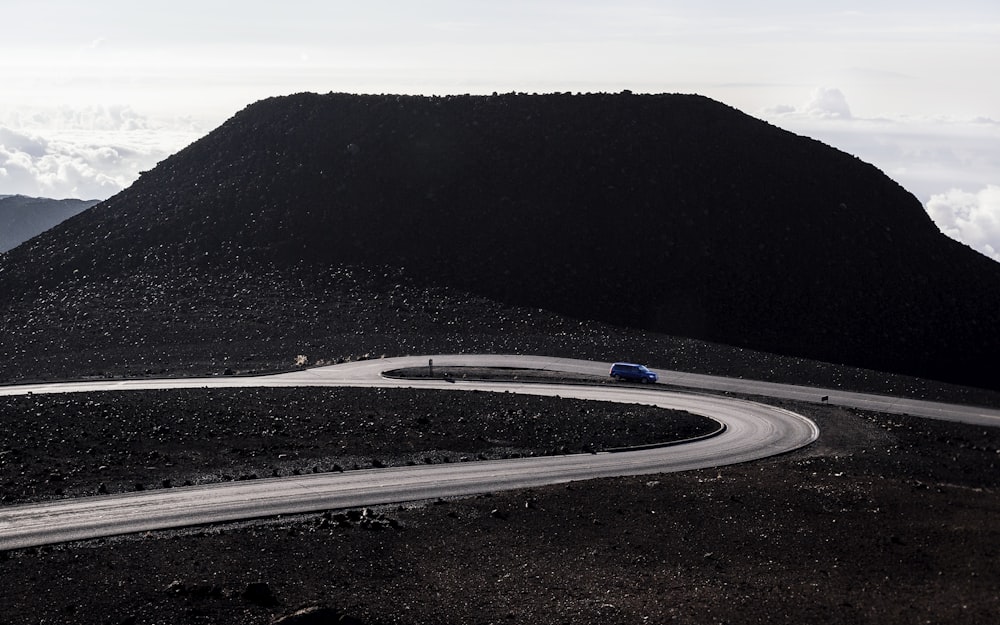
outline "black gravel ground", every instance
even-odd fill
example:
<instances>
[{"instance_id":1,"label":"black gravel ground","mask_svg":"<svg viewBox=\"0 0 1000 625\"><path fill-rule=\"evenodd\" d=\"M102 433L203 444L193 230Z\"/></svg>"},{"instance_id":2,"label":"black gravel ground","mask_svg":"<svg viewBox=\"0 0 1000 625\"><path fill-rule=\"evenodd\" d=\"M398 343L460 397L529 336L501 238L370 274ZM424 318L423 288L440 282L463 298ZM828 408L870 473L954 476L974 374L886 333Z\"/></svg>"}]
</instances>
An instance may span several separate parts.
<instances>
[{"instance_id":1,"label":"black gravel ground","mask_svg":"<svg viewBox=\"0 0 1000 625\"><path fill-rule=\"evenodd\" d=\"M824 406L778 402L817 421L821 439L807 449L768 460L705 471L607 480L418 505L320 513L132 536L0 553L0 623L216 624L273 623L310 606L318 611L285 623L445 624L514 623L900 623L995 623L1000 612L998 430ZM208 276L179 269L176 276L133 274L105 283L62 284L6 308L0 338L0 379L10 383L46 379L245 374L386 354L529 353L643 362L659 367L999 406L997 393L639 332L508 307L447 290L420 287L392 273L347 268L318 279L263 273ZM676 413L504 395L359 390L246 390L10 397L0 403L0 508L24 501L227 480L412 462L457 462L485 457L572 452L684 435L704 425Z\"/></svg>"},{"instance_id":2,"label":"black gravel ground","mask_svg":"<svg viewBox=\"0 0 1000 625\"><path fill-rule=\"evenodd\" d=\"M688 113L652 148L677 150L681 158L643 159L618 128L566 110L556 116L570 125L501 118L493 140L463 141L485 157L460 159L473 170L444 186L456 159L387 161L369 139L352 151L358 119L324 114L314 95L263 102L216 135L158 167L112 201L0 257L0 382L251 374L386 355L509 353L642 362L660 368L1000 407L1000 393L597 323L587 310L620 312L627 298L636 316L663 315L673 329L791 353L809 353L994 387L996 267L936 231L912 197L855 161L791 137L771 140L796 149L769 150L789 167L744 157L722 125L691 124ZM341 510L0 552L0 625L55 623L135 624L527 624L996 623L1000 613L999 430L817 405L777 402L818 422L821 439L806 449L767 460L703 471L614 479L369 510ZM200 391L10 399L0 402L0 508L34 500L388 464L584 451L700 432L705 422L675 413L522 397L340 390ZM666 282L618 270L607 257L645 244L677 274ZM422 110L437 116L438 102L384 97L371 127ZM662 203L664 188L678 191L658 227L644 218L607 221L609 205L643 212ZM402 148L447 136L433 123L379 133ZM615 152L628 164L614 190L585 165L606 164ZM674 163L660 184L629 176L655 162ZM740 117L747 148L760 152L759 122ZM893 196L919 220L888 218ZM488 153L503 145L515 148L501 169ZM414 254L379 268L387 253L406 248ZM485 127L448 125L468 139ZM744 209L765 199L768 217ZM579 99L556 96L532 101L546 105ZM712 167L732 183L710 185ZM547 149L524 156L542 138ZM306 124L305 109L323 114Z\"/></svg>"},{"instance_id":3,"label":"black gravel ground","mask_svg":"<svg viewBox=\"0 0 1000 625\"><path fill-rule=\"evenodd\" d=\"M589 452L691 438L714 432L718 424L704 417L647 406L480 392L456 392L398 389L313 388L250 388L242 389L194 389L0 397L0 417L5 425L0 435L0 500L5 504L215 482L409 464L431 464L486 459Z\"/></svg>"},{"instance_id":4,"label":"black gravel ground","mask_svg":"<svg viewBox=\"0 0 1000 625\"><path fill-rule=\"evenodd\" d=\"M840 408L779 402L818 421L821 439L808 449L765 461L688 473L602 480L450 501L311 514L59 545L0 554L2 623L552 623L992 623L1000 608L997 466L1000 462L1000 431ZM477 454L544 453L679 434L672 424L680 417L686 429L700 424L681 413L484 393L446 394L410 391L262 389L237 391L173 391L5 399L2 414L45 425L42 429L23 425L3 442L4 497L16 501L93 492L102 481L109 491L201 480L239 479L262 473L327 470L371 463L474 461ZM311 616L288 617L309 607Z\"/></svg>"}]
</instances>

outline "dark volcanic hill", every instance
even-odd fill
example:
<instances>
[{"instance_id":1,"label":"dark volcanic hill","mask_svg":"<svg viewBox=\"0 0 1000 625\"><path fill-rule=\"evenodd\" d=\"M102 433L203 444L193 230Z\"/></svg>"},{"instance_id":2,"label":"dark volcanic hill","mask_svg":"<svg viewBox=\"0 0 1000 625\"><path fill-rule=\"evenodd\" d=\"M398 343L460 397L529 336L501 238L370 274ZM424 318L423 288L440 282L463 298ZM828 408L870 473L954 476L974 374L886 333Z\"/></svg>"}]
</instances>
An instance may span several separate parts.
<instances>
[{"instance_id":1,"label":"dark volcanic hill","mask_svg":"<svg viewBox=\"0 0 1000 625\"><path fill-rule=\"evenodd\" d=\"M66 219L98 203L98 200L88 200L68 199L60 200L28 197L20 195L0 195L0 253L5 252Z\"/></svg>"},{"instance_id":2,"label":"dark volcanic hill","mask_svg":"<svg viewBox=\"0 0 1000 625\"><path fill-rule=\"evenodd\" d=\"M813 140L796 136L701 96L624 94L421 97L302 94L257 102L202 139L156 167L123 192L0 258L0 296L10 304L69 281L95 284L112 278L187 268L201 274L292 267L319 275L346 264L395 267L424 286L443 286L509 304L547 309L564 315L774 352L995 388L1000 384L989 364L1000 349L1000 265L941 235L913 196L869 164Z\"/></svg>"}]
</instances>

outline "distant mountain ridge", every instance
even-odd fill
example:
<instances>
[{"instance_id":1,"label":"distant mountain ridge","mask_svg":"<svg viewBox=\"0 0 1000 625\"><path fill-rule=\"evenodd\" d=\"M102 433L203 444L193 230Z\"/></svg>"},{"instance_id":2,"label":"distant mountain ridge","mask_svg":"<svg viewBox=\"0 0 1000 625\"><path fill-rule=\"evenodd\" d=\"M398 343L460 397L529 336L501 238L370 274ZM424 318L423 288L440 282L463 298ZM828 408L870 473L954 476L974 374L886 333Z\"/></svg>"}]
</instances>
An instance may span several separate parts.
<instances>
[{"instance_id":1,"label":"distant mountain ridge","mask_svg":"<svg viewBox=\"0 0 1000 625\"><path fill-rule=\"evenodd\" d=\"M201 271L293 266L320 273L345 264L388 265L424 284L463 290L502 302L551 310L564 315L774 352L989 387L1000 385L990 366L1000 346L1000 266L940 233L916 198L871 165L811 139L796 136L701 96L623 94L434 97L300 94L260 101L143 176L127 190L0 259L0 292L15 294L67 281L76 272L91 279L195 263Z\"/></svg>"},{"instance_id":2,"label":"distant mountain ridge","mask_svg":"<svg viewBox=\"0 0 1000 625\"><path fill-rule=\"evenodd\" d=\"M42 232L96 204L99 200L64 199L60 200L30 197L19 195L0 195L0 254L7 251Z\"/></svg>"}]
</instances>

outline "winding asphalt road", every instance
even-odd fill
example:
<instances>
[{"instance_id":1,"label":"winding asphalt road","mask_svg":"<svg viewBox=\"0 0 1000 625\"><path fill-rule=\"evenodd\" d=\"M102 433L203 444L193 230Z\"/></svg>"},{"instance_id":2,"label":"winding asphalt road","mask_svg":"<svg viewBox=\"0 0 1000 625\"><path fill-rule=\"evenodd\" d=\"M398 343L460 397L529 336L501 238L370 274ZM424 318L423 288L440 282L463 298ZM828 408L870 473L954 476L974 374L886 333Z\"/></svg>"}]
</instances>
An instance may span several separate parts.
<instances>
[{"instance_id":1,"label":"winding asphalt road","mask_svg":"<svg viewBox=\"0 0 1000 625\"><path fill-rule=\"evenodd\" d=\"M721 423L716 435L677 445L615 453L586 454L426 466L400 467L268 479L0 507L0 550L137 532L275 515L468 495L604 477L672 472L744 462L784 453L809 444L818 437L818 429L807 417L760 403L725 397L629 385L558 385L487 382L397 380L381 376L386 370L429 364L426 356L355 362L270 376L62 383L0 387L0 395L202 387L305 386L419 387L452 391L483 390L655 405L704 415ZM912 414L1000 426L1000 412L800 387L659 371L661 383L817 401L825 394L828 402L886 411ZM530 356L433 355L435 366L513 367L605 376L610 363Z\"/></svg>"}]
</instances>

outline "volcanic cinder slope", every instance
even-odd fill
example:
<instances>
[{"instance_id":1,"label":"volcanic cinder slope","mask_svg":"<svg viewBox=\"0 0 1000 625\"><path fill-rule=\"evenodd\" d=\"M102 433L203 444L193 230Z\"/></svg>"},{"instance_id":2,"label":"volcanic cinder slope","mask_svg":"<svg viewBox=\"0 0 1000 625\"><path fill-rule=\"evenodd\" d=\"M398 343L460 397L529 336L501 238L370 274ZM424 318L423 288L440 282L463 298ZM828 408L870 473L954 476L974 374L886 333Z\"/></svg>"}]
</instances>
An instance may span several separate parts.
<instances>
[{"instance_id":1,"label":"volcanic cinder slope","mask_svg":"<svg viewBox=\"0 0 1000 625\"><path fill-rule=\"evenodd\" d=\"M996 387L985 362L997 351L997 265L938 234L915 199L872 167L813 141L790 135L702 97L617 95L418 98L389 96L301 95L255 103L207 137L148 172L128 190L0 257L0 381L99 375L200 374L288 367L298 354L330 359L382 353L529 352L606 359L634 356L658 366L980 402L997 406L997 394L742 349L742 345ZM822 438L807 449L765 461L697 472L592 481L402 509L325 513L0 553L0 614L5 622L274 623L308 605L321 612L290 617L369 623L579 622L992 623L998 611L997 430L816 404L780 403L817 421ZM584 409L523 413L506 395L402 393L394 404L381 391L335 392L325 389L221 394L194 388L183 393L33 396L5 403L3 419L17 425L0 448L0 500L15 501L174 485L188 461L208 480L442 459L444 449L474 457L480 446L495 447L499 422L540 426L524 433L532 453L584 440ZM650 433L615 414L611 420L632 433ZM731 345L670 336L670 332L727 342Z\"/></svg>"},{"instance_id":2,"label":"volcanic cinder slope","mask_svg":"<svg viewBox=\"0 0 1000 625\"><path fill-rule=\"evenodd\" d=\"M506 305L548 310L569 317L801 357L994 388L999 384L989 365L1000 346L1000 265L941 234L912 195L868 163L815 141L780 130L703 96L619 94L425 97L301 94L262 101L248 107L209 135L147 172L127 190L0 258L0 297L9 309L31 310L42 293L60 292L46 300L77 301L115 281L143 275L148 293L119 314L143 316L169 280L187 283L210 276L282 274L320 280L348 265L385 268L424 289L442 288ZM183 334L175 322L170 333L141 339L144 353Z\"/></svg>"}]
</instances>

